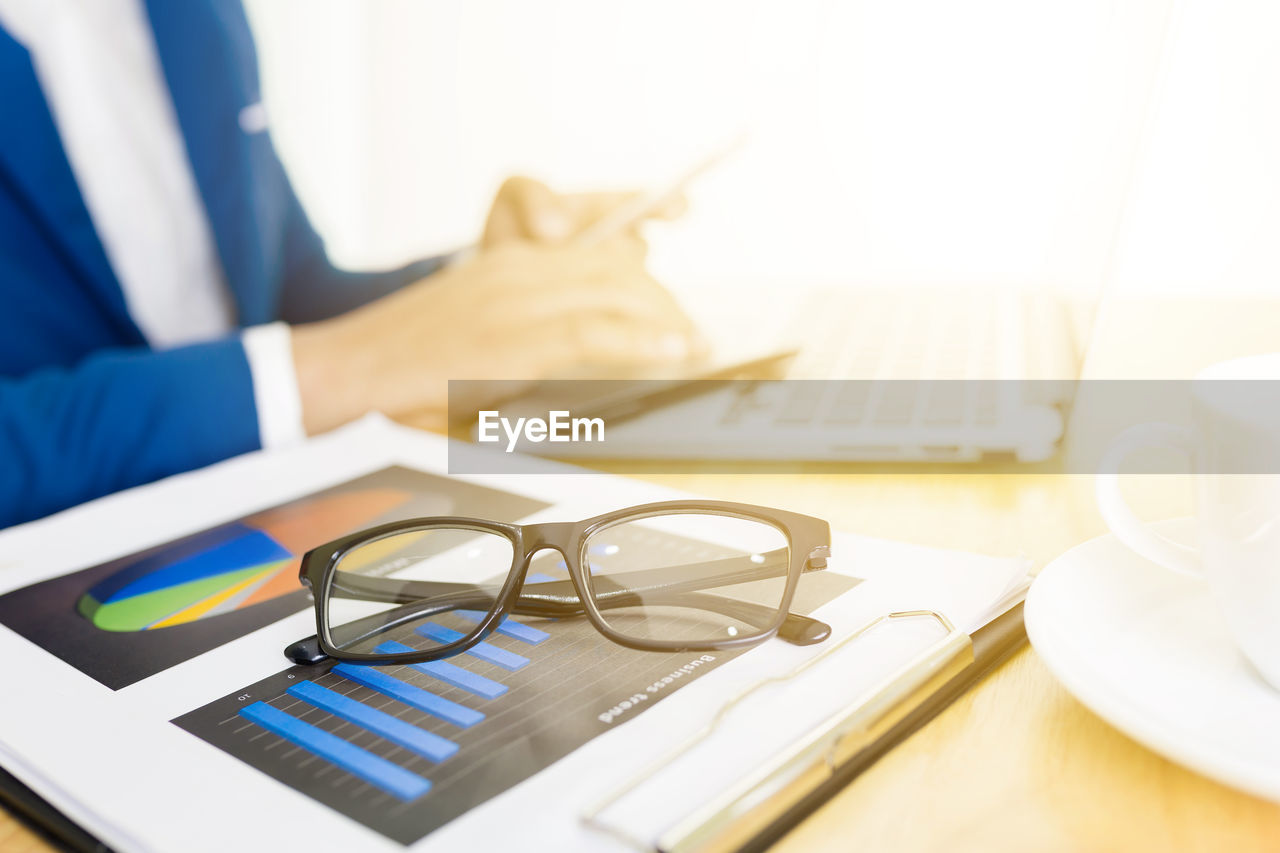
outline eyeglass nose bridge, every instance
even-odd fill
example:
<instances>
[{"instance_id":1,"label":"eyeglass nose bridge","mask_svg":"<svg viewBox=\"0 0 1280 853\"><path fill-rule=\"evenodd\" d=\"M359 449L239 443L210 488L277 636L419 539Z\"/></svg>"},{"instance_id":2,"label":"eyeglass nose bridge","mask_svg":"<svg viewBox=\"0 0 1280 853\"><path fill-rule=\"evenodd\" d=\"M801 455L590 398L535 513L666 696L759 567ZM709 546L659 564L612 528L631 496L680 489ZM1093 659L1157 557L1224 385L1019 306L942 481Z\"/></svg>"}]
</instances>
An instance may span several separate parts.
<instances>
[{"instance_id":1,"label":"eyeglass nose bridge","mask_svg":"<svg viewBox=\"0 0 1280 853\"><path fill-rule=\"evenodd\" d=\"M509 593L502 606L507 613L517 609L527 614L549 616L570 615L574 610L581 612L581 598L575 580L569 579L558 582L539 584L540 591L535 595L528 595L525 580L532 561L545 549L561 554L566 570L576 563L576 554L571 553L575 538L574 525L570 523L543 523L523 526L522 531L523 560L518 569L523 581ZM570 608L568 614L559 611L566 607ZM545 591L541 587L551 587Z\"/></svg>"},{"instance_id":2,"label":"eyeglass nose bridge","mask_svg":"<svg viewBox=\"0 0 1280 853\"><path fill-rule=\"evenodd\" d=\"M576 525L568 522L546 522L527 525L522 527L521 544L523 552L523 561L520 567L521 572L526 574L533 560L541 551L550 550L559 553L564 561L564 565L567 570L576 563L578 555L573 552L576 539ZM575 589L574 598L578 597Z\"/></svg>"},{"instance_id":3,"label":"eyeglass nose bridge","mask_svg":"<svg viewBox=\"0 0 1280 853\"><path fill-rule=\"evenodd\" d=\"M524 553L524 558L520 567L522 571L527 572L533 560L542 552L548 550L558 553L564 559L566 568L571 565L574 558L568 553L569 549L563 548L560 545L548 542L542 542L525 546Z\"/></svg>"},{"instance_id":4,"label":"eyeglass nose bridge","mask_svg":"<svg viewBox=\"0 0 1280 853\"><path fill-rule=\"evenodd\" d=\"M551 549L558 552L567 559L571 559L570 552L574 543L575 524L567 522L543 522L523 526L522 543L527 561L543 549Z\"/></svg>"}]
</instances>

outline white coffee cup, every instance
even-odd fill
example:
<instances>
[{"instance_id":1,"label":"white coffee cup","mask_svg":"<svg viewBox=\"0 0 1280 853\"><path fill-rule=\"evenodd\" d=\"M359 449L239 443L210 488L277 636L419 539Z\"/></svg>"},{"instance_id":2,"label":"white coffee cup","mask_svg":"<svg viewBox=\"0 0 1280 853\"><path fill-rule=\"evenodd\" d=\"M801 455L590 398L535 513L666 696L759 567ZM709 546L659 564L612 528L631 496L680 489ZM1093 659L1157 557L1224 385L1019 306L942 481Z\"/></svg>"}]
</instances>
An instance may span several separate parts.
<instances>
[{"instance_id":1,"label":"white coffee cup","mask_svg":"<svg viewBox=\"0 0 1280 853\"><path fill-rule=\"evenodd\" d=\"M1217 364L1198 374L1190 387L1194 428L1162 423L1140 424L1120 434L1102 459L1095 485L1099 511L1115 536L1138 554L1174 572L1205 579L1239 648L1269 683L1280 690L1280 353L1243 358ZM1191 456L1195 482L1198 549L1191 549L1157 533L1137 517L1121 495L1118 476L1123 460L1137 449L1152 446L1172 447Z\"/></svg>"}]
</instances>

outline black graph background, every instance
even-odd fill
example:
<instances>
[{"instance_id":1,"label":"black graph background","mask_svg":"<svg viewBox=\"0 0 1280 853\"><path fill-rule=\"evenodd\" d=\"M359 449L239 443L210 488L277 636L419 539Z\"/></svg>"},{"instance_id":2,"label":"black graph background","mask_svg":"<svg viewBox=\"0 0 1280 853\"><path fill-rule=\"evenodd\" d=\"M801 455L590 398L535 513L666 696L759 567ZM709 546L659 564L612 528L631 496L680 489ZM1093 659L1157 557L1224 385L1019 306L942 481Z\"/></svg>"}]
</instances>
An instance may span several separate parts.
<instances>
[{"instance_id":1,"label":"black graph background","mask_svg":"<svg viewBox=\"0 0 1280 853\"><path fill-rule=\"evenodd\" d=\"M331 666L293 667L173 720L178 726L299 791L400 843L409 844L562 758L610 728L615 727L741 652L693 653L672 654L636 651L612 644L581 618L565 620L520 620L547 632L551 637L536 646L496 633L487 642L529 658L531 663L514 673L466 654L449 661L508 686L506 694L487 701L408 667L394 666L382 668L391 676L487 714L482 722L463 730L330 672ZM340 768L238 716L240 709L261 700L430 780L433 788L417 800L405 803ZM460 751L439 765L287 694L286 689L302 680L309 680L456 742ZM807 613L856 585L858 580L826 572L805 575L794 608ZM616 704L696 661L696 665L652 697L607 724L598 718ZM472 625L459 616L436 616L438 623L466 632ZM406 628L396 640L414 646L416 636ZM705 545L700 559L724 555L720 550Z\"/></svg>"}]
</instances>

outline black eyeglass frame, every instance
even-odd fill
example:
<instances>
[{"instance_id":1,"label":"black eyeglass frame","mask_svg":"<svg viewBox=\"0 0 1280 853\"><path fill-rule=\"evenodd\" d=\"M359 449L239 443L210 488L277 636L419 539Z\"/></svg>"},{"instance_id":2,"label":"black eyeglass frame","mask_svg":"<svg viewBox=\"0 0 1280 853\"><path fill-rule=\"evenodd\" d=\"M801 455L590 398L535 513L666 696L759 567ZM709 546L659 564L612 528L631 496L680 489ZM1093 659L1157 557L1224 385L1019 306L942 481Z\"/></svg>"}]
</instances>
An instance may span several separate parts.
<instances>
[{"instance_id":1,"label":"black eyeglass frame","mask_svg":"<svg viewBox=\"0 0 1280 853\"><path fill-rule=\"evenodd\" d=\"M511 613L541 615L584 613L595 628L613 642L632 649L670 652L730 650L755 645L775 636L787 625L784 638L799 645L819 642L831 634L829 626L789 611L802 573L825 568L830 551L830 528L826 521L807 515L748 504L719 501L667 501L634 506L578 521L516 524L464 517L428 517L391 522L344 536L305 553L300 566L299 581L313 592L317 629L315 637L292 644L285 654L297 663L317 663L327 658L363 664L420 663L454 656L484 640ZM773 621L756 633L722 640L694 643L682 640L643 640L614 631L597 605L592 576L585 570L587 542L593 534L621 523L674 514L716 515L766 523L783 533L788 543L787 581ZM453 527L500 535L511 543L514 557L499 593L482 592L491 602L476 627L462 638L430 650L388 654L357 653L341 649L330 635L328 613L330 591L341 560L352 550L390 536L435 527ZM465 597L481 593L481 589L467 584L417 581L408 583L420 589L431 588L431 596L404 598L405 581L361 575L355 588L346 589L347 597L403 603L409 608L401 622L444 610L468 608ZM575 598L545 594L524 594L526 575L535 555L546 548L559 552L564 559ZM413 608L429 602L438 597L444 606L434 611ZM540 588L562 584L534 584Z\"/></svg>"}]
</instances>

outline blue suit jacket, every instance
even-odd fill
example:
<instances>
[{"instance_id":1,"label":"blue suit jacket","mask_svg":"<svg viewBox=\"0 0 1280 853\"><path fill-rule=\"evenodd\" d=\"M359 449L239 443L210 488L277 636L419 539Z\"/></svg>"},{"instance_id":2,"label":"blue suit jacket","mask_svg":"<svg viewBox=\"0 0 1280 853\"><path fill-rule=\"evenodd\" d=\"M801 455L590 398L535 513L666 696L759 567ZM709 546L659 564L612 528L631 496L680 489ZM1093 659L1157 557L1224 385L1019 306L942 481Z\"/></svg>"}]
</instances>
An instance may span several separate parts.
<instances>
[{"instance_id":1,"label":"blue suit jacket","mask_svg":"<svg viewBox=\"0 0 1280 853\"><path fill-rule=\"evenodd\" d=\"M151 351L133 320L78 188L26 49L0 31L0 229L0 527L33 518L102 495L260 447L250 371L238 337L165 351ZM340 313L432 272L439 264L430 259L390 273L359 275L334 269L291 188L267 133L242 130L240 110L260 100L255 50L240 0L145 0L160 59L241 326L272 321L307 322Z\"/></svg>"}]
</instances>

